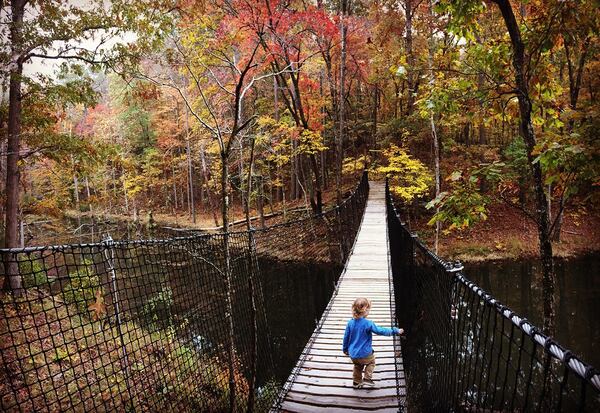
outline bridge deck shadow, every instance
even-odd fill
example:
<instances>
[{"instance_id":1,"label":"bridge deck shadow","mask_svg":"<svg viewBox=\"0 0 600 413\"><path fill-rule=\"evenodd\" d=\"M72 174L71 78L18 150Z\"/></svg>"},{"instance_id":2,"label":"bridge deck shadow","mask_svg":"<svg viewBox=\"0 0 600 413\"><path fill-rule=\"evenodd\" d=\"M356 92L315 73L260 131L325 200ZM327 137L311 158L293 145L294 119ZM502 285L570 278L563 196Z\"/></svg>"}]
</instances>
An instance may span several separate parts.
<instances>
[{"instance_id":1,"label":"bridge deck shadow","mask_svg":"<svg viewBox=\"0 0 600 413\"><path fill-rule=\"evenodd\" d=\"M399 339L395 337L373 336L373 345L376 355L376 366L374 377L376 387L372 389L353 389L352 384L352 361L342 353L342 342L346 323L351 317L351 306L355 298L363 296L372 300L372 307L369 318L379 325L388 327L394 325L394 293L389 258L389 246L387 236L385 190L383 182L369 182L369 195L362 222L352 251L333 296L318 325L306 346L294 370L288 379L281 401L281 411L301 412L398 411L404 404L406 388Z\"/></svg>"}]
</instances>

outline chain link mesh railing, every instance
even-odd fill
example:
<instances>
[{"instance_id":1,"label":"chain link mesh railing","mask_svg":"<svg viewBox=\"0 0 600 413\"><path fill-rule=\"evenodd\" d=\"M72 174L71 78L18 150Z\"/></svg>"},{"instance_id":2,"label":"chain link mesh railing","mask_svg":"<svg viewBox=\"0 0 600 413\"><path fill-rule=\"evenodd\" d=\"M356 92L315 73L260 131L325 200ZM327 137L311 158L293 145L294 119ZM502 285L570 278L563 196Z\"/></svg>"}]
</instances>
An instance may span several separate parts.
<instances>
[{"instance_id":1,"label":"chain link mesh railing","mask_svg":"<svg viewBox=\"0 0 600 413\"><path fill-rule=\"evenodd\" d=\"M366 179L365 175L357 190L340 206L317 216L260 230L219 234L198 234L162 240L117 241L108 239L101 243L0 250L5 270L23 280L22 294L0 293L0 406L2 411L40 412L67 411L156 411L201 412L240 411L266 411L272 406L280 391L281 375L276 373L280 343L272 340L279 327L277 303L288 298L294 286L285 284L283 275L294 264L309 272L320 266L326 266L334 283L356 234L364 206ZM307 320L312 332L314 320ZM293 325L296 321L291 317L286 322Z\"/></svg>"},{"instance_id":2,"label":"chain link mesh railing","mask_svg":"<svg viewBox=\"0 0 600 413\"><path fill-rule=\"evenodd\" d=\"M154 411L216 411L229 409L229 394L235 395L235 405L243 409L248 399L249 389L252 325L250 321L252 296L246 278L257 270L249 246L249 233L227 235L230 253L228 277L224 245L226 236L222 234L156 241L105 242L96 244L33 248L3 252L6 259L16 260L25 287L21 296L3 295L0 325L2 367L0 389L3 411L103 411L107 410ZM258 361L268 375L269 355L266 339L264 317L259 317L258 337L262 339ZM229 330L228 313L234 321L234 334ZM255 403L269 405L271 401L258 398Z\"/></svg>"},{"instance_id":3,"label":"chain link mesh railing","mask_svg":"<svg viewBox=\"0 0 600 413\"><path fill-rule=\"evenodd\" d=\"M386 192L391 252L399 322L407 330L407 338L403 345L409 408L426 411L600 411L600 376L597 371L506 307L465 277L461 266L446 263L426 248L401 222L387 190Z\"/></svg>"}]
</instances>

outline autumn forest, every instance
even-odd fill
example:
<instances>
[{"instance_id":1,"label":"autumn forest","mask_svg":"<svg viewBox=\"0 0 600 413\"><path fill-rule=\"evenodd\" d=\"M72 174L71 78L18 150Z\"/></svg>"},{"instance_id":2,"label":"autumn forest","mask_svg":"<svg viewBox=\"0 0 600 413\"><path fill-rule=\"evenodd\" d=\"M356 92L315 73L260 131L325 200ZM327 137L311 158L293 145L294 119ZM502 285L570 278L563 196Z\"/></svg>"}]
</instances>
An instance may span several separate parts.
<instances>
[{"instance_id":1,"label":"autumn forest","mask_svg":"<svg viewBox=\"0 0 600 413\"><path fill-rule=\"evenodd\" d=\"M24 223L49 219L113 216L129 222L158 218L163 225L226 228L234 221L257 216L262 227L268 217L300 211L315 215L343 200L366 168L373 180L389 177L392 191L407 218L437 250L440 243L453 242L487 220L493 227L497 209L514 211L507 219L529 219L539 247L534 249L551 272L552 246L560 243L563 221L596 219L599 177L598 27L600 20L596 1L472 1L235 1L15 1L1 3L2 35L1 178L4 247L17 247L24 243Z\"/></svg>"},{"instance_id":2,"label":"autumn forest","mask_svg":"<svg viewBox=\"0 0 600 413\"><path fill-rule=\"evenodd\" d=\"M337 407L338 398L411 407L409 411L456 410L523 411L597 411L600 374L582 360L599 364L600 230L600 6L595 0L0 0L0 361L0 411L273 411L289 389L292 406L313 390L317 401ZM355 292L374 298L373 318L399 330L387 330L378 374L390 374L368 398L355 397L362 383L331 375L353 367L340 347ZM306 356L330 313L333 317L313 355ZM295 397L289 381L301 375L298 360L308 365ZM345 293L337 294L345 275L354 270ZM366 245L355 255L361 235Z\"/></svg>"}]
</instances>

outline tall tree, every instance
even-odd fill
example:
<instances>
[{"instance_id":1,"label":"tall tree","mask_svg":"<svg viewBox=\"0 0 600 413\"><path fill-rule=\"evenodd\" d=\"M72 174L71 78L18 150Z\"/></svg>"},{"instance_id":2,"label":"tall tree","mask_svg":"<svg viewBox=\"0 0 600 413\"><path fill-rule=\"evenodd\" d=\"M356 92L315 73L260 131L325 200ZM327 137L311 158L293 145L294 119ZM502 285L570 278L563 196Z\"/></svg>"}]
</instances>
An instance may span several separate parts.
<instances>
[{"instance_id":1,"label":"tall tree","mask_svg":"<svg viewBox=\"0 0 600 413\"><path fill-rule=\"evenodd\" d=\"M331 31L331 20L324 14L322 9L307 5L302 13L292 9L290 4L278 1L272 3L267 1L264 8L261 6L254 10L253 15L260 14L263 24L254 24L255 30L265 51L272 57L272 70L276 74L284 104L293 119L301 137L310 138L305 140L307 150L300 150L301 143L293 142L301 158L307 157L309 167L314 177L314 186L311 178L305 182L309 185L310 201L314 213L321 213L323 204L322 193L323 184L317 157L318 150L314 150L315 145L322 148L320 131L321 125L321 105L318 85L308 77L304 65L318 53L317 40L304 35L306 31L315 32ZM318 103L313 103L311 98L316 98Z\"/></svg>"},{"instance_id":2,"label":"tall tree","mask_svg":"<svg viewBox=\"0 0 600 413\"><path fill-rule=\"evenodd\" d=\"M0 50L6 51L3 60L9 83L8 142L6 168L5 247L10 248L18 246L18 227L20 159L21 155L22 138L23 84L28 90L37 80L35 76L25 76L23 67L35 59L59 60L68 63L79 62L94 64L106 63L111 58L109 49L104 46L109 42L119 41L124 33L139 28L148 28L146 16L154 10L159 3L142 0L128 1L113 0L108 8L103 0L91 0L84 5L68 4L58 0L31 1L25 0L11 0L8 8L2 4L0 15L3 22ZM10 257L5 257L5 273L9 280L3 285L18 294L21 289L21 282L16 265ZM155 19L153 28L163 28L160 19ZM89 49L81 45L94 44Z\"/></svg>"},{"instance_id":3,"label":"tall tree","mask_svg":"<svg viewBox=\"0 0 600 413\"><path fill-rule=\"evenodd\" d=\"M341 204L341 176L343 157L343 148L345 137L345 94L346 72L347 38L348 27L345 21L349 11L349 0L341 0L340 15L341 52L340 65L339 109L339 133L335 148L336 158L336 193L337 203Z\"/></svg>"},{"instance_id":4,"label":"tall tree","mask_svg":"<svg viewBox=\"0 0 600 413\"><path fill-rule=\"evenodd\" d=\"M553 255L550 228L550 219L541 166L539 162L534 162L537 141L531 118L532 104L529 94L528 68L526 64L526 58L531 56L526 56L526 46L521 35L521 31L509 0L494 0L501 12L511 40L513 56L513 64L517 98L519 103L520 119L520 130L527 146L527 155L534 182L540 257L543 271L543 294L544 330L546 334L554 335L554 327L555 310L554 302L555 278Z\"/></svg>"}]
</instances>

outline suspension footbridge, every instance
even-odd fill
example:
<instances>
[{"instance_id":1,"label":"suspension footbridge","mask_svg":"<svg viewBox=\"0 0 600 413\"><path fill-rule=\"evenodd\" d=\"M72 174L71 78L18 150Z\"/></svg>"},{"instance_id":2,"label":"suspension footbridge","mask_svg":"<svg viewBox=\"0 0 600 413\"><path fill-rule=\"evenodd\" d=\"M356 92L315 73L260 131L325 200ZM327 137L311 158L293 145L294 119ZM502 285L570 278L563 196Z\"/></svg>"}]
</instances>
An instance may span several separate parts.
<instances>
[{"instance_id":1,"label":"suspension footbridge","mask_svg":"<svg viewBox=\"0 0 600 413\"><path fill-rule=\"evenodd\" d=\"M376 356L375 389L354 389L352 385L353 362L342 351L341 345L346 324L351 315L352 302L358 297L367 297L373 302L369 318L379 325L390 327L395 325L395 305L387 235L385 188L383 183L371 183L364 215L354 245L330 302L285 386L285 390L279 408L292 412L332 411L336 412L349 411L395 411L404 404L405 385L399 338L375 335L373 341Z\"/></svg>"},{"instance_id":2,"label":"suspension footbridge","mask_svg":"<svg viewBox=\"0 0 600 413\"><path fill-rule=\"evenodd\" d=\"M459 264L445 262L426 248L402 223L384 183L369 182L365 173L358 186L343 203L323 213L257 230L211 234L187 232L182 236L148 240L129 240L0 250L6 268L17 268L24 285L23 295L0 293L0 410L13 412L90 411L180 412L353 411L600 411L600 376L597 370L466 278ZM407 331L401 347L398 337L374 337L376 364L374 389L352 389L351 362L342 352L342 338L353 300L360 295L374 300L370 318L382 326L398 325ZM323 306L304 296L303 277L334 277L335 285L322 282L311 294L325 299ZM292 333L307 341L303 349L291 346L287 339ZM311 311L321 316L315 323Z\"/></svg>"}]
</instances>

